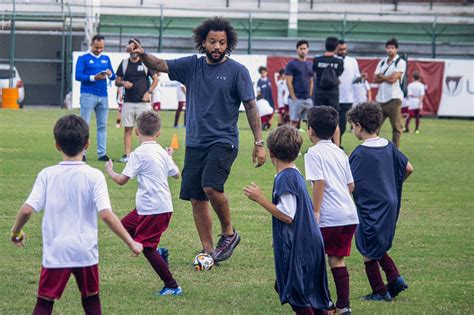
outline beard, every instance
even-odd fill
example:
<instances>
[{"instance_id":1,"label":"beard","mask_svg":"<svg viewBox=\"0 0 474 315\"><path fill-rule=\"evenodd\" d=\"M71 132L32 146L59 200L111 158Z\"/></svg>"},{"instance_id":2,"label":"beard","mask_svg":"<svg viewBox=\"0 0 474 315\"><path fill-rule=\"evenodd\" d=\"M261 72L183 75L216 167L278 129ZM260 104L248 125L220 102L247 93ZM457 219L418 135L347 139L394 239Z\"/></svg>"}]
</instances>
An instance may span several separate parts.
<instances>
[{"instance_id":1,"label":"beard","mask_svg":"<svg viewBox=\"0 0 474 315\"><path fill-rule=\"evenodd\" d=\"M139 54L137 53L131 53L130 56L132 59L135 59L139 57Z\"/></svg>"},{"instance_id":2,"label":"beard","mask_svg":"<svg viewBox=\"0 0 474 315\"><path fill-rule=\"evenodd\" d=\"M209 60L213 63L219 63L225 58L226 54L225 52L221 53L220 54L218 58L214 58L212 54L214 53L206 50L206 55ZM216 53L218 52L213 52Z\"/></svg>"}]
</instances>

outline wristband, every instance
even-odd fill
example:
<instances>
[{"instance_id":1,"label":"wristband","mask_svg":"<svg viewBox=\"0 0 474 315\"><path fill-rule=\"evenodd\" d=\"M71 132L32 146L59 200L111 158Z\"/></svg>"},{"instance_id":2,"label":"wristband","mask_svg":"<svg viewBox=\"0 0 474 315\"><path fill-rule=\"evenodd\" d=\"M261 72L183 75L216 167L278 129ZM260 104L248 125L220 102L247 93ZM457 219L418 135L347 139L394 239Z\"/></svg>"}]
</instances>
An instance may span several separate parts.
<instances>
[{"instance_id":1,"label":"wristband","mask_svg":"<svg viewBox=\"0 0 474 315\"><path fill-rule=\"evenodd\" d=\"M16 233L12 231L11 232L11 239L17 241L21 240L24 236L25 235L23 231L24 230L20 230L20 231Z\"/></svg>"},{"instance_id":2,"label":"wristband","mask_svg":"<svg viewBox=\"0 0 474 315\"><path fill-rule=\"evenodd\" d=\"M259 146L264 147L265 141L263 140L257 140L259 141L255 141L254 144L255 146Z\"/></svg>"}]
</instances>

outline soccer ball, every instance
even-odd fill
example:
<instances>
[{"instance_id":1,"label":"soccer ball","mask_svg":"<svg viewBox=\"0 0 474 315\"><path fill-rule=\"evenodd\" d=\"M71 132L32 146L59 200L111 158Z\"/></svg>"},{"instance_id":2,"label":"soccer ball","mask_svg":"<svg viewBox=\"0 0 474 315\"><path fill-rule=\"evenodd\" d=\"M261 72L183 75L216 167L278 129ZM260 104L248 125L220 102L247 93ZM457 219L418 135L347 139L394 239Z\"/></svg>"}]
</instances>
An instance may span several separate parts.
<instances>
[{"instance_id":1,"label":"soccer ball","mask_svg":"<svg viewBox=\"0 0 474 315\"><path fill-rule=\"evenodd\" d=\"M214 260L213 259L209 254L203 253L199 253L195 258L193 264L194 269L197 270L210 270L214 264Z\"/></svg>"}]
</instances>

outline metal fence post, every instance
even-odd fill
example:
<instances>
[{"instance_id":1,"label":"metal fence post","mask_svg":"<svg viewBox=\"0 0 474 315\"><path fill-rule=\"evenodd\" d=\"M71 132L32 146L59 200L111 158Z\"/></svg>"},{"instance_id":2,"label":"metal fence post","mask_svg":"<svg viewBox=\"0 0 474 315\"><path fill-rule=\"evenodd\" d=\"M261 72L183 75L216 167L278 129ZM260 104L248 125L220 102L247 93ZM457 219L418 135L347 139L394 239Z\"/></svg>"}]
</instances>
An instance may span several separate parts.
<instances>
[{"instance_id":1,"label":"metal fence post","mask_svg":"<svg viewBox=\"0 0 474 315\"><path fill-rule=\"evenodd\" d=\"M431 36L432 34L432 58L436 58L436 39L437 35L436 31L438 14L435 14L434 19L432 25Z\"/></svg>"},{"instance_id":2,"label":"metal fence post","mask_svg":"<svg viewBox=\"0 0 474 315\"><path fill-rule=\"evenodd\" d=\"M252 14L250 11L249 16L249 20L248 37L248 54L252 54L252 41L253 25L253 21Z\"/></svg>"},{"instance_id":3,"label":"metal fence post","mask_svg":"<svg viewBox=\"0 0 474 315\"><path fill-rule=\"evenodd\" d=\"M159 39L158 52L162 52L162 44L163 36L162 38L163 30L164 19L163 10L163 5L160 5L160 12L161 10L160 19L160 26Z\"/></svg>"},{"instance_id":4,"label":"metal fence post","mask_svg":"<svg viewBox=\"0 0 474 315\"><path fill-rule=\"evenodd\" d=\"M13 73L15 54L15 29L16 9L16 5L15 0L13 0L13 14L11 22L10 42L9 63L10 66L9 85L10 88L13 88Z\"/></svg>"}]
</instances>

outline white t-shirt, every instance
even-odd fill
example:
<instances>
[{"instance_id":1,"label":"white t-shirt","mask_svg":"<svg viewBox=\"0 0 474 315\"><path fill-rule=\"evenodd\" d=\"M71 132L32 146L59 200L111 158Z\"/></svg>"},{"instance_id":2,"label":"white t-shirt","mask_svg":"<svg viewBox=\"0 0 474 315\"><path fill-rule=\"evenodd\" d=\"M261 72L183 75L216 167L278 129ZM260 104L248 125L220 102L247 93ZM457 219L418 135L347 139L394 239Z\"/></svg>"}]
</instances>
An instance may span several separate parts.
<instances>
[{"instance_id":1,"label":"white t-shirt","mask_svg":"<svg viewBox=\"0 0 474 315\"><path fill-rule=\"evenodd\" d=\"M344 63L344 70L339 78L340 82L339 87L339 103L354 103L353 83L355 79L360 78L360 73L358 64L356 59L349 56L343 57Z\"/></svg>"},{"instance_id":2,"label":"white t-shirt","mask_svg":"<svg viewBox=\"0 0 474 315\"><path fill-rule=\"evenodd\" d=\"M177 83L177 98L178 102L185 102L186 100L186 95L182 88L184 85L178 82Z\"/></svg>"},{"instance_id":3,"label":"white t-shirt","mask_svg":"<svg viewBox=\"0 0 474 315\"><path fill-rule=\"evenodd\" d=\"M370 89L370 85L367 80L365 80L360 82L353 85L354 96L354 100L353 104L356 105L367 101L367 94Z\"/></svg>"},{"instance_id":4,"label":"white t-shirt","mask_svg":"<svg viewBox=\"0 0 474 315\"><path fill-rule=\"evenodd\" d=\"M277 81L278 99L278 108L282 108L286 105L288 105L289 90L288 89L287 85L286 80L279 80Z\"/></svg>"},{"instance_id":5,"label":"white t-shirt","mask_svg":"<svg viewBox=\"0 0 474 315\"><path fill-rule=\"evenodd\" d=\"M404 96L403 92L400 86L400 82L399 80L393 83L383 82L379 85L378 92L376 96L376 101L380 103L384 103L388 102L393 99L398 99L403 100ZM397 65L395 65L397 59L401 57L397 54L390 64L388 61L388 57L384 58L379 62L375 71L375 76L378 74L383 74L386 76L388 76L395 72L402 72L402 77L406 70L406 64L405 60L401 59L399 60ZM384 64L382 67L382 62Z\"/></svg>"},{"instance_id":6,"label":"white t-shirt","mask_svg":"<svg viewBox=\"0 0 474 315\"><path fill-rule=\"evenodd\" d=\"M105 178L102 172L80 161L63 161L57 165L45 168L38 175L32 190L26 202L37 212L44 210L44 214L42 223L43 253L42 265L46 268L86 267L98 264L98 235L97 218L98 212L107 209L111 209L110 199Z\"/></svg>"},{"instance_id":7,"label":"white t-shirt","mask_svg":"<svg viewBox=\"0 0 474 315\"><path fill-rule=\"evenodd\" d=\"M147 141L142 143L139 147L132 152L126 166L122 172L122 174L130 178L137 177L138 185L138 189L136 195L136 208L139 215L149 215L162 213L173 212L172 200L168 182L168 177L177 175L179 172L178 168L167 152L155 141Z\"/></svg>"},{"instance_id":8,"label":"white t-shirt","mask_svg":"<svg viewBox=\"0 0 474 315\"><path fill-rule=\"evenodd\" d=\"M320 211L320 227L340 226L358 224L357 210L349 192L348 184L354 182L351 171L348 157L342 150L329 140L322 140L309 149L305 156L305 165L306 179L312 183L318 180L324 180L324 189L322 205Z\"/></svg>"},{"instance_id":9,"label":"white t-shirt","mask_svg":"<svg viewBox=\"0 0 474 315\"><path fill-rule=\"evenodd\" d=\"M261 117L263 116L270 115L275 111L267 100L262 98L256 102L257 108Z\"/></svg>"},{"instance_id":10,"label":"white t-shirt","mask_svg":"<svg viewBox=\"0 0 474 315\"><path fill-rule=\"evenodd\" d=\"M161 101L161 86L160 77L158 77L158 83L153 91L152 96L152 103L157 103Z\"/></svg>"},{"instance_id":11,"label":"white t-shirt","mask_svg":"<svg viewBox=\"0 0 474 315\"><path fill-rule=\"evenodd\" d=\"M425 95L425 88L424 84L419 81L414 81L407 85L408 94L407 99L407 103L410 110L415 110L420 108L422 104L420 104L420 98Z\"/></svg>"},{"instance_id":12,"label":"white t-shirt","mask_svg":"<svg viewBox=\"0 0 474 315\"><path fill-rule=\"evenodd\" d=\"M375 138L371 138L366 140L361 144L362 146L371 147L383 147L387 145L388 145L389 141L388 140L384 138L377 137Z\"/></svg>"},{"instance_id":13,"label":"white t-shirt","mask_svg":"<svg viewBox=\"0 0 474 315\"><path fill-rule=\"evenodd\" d=\"M279 211L293 219L296 213L297 204L297 200L296 196L290 193L284 193L280 198L279 202L276 206Z\"/></svg>"}]
</instances>

